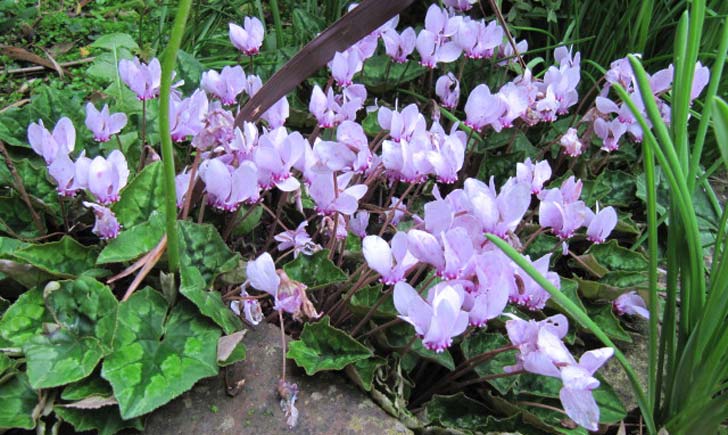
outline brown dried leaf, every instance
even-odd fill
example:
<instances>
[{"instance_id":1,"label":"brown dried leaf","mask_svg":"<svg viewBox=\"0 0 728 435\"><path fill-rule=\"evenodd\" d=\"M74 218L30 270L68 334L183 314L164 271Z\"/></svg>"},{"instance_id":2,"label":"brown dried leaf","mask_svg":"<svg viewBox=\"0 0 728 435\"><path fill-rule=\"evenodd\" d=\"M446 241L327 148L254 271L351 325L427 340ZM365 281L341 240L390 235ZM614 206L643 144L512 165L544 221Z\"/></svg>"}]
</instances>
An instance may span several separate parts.
<instances>
[{"instance_id":1,"label":"brown dried leaf","mask_svg":"<svg viewBox=\"0 0 728 435\"><path fill-rule=\"evenodd\" d=\"M102 407L114 405L118 404L117 400L113 396L105 397L93 395L76 402L71 403L62 405L61 406L69 408L82 409L97 409Z\"/></svg>"},{"instance_id":2,"label":"brown dried leaf","mask_svg":"<svg viewBox=\"0 0 728 435\"><path fill-rule=\"evenodd\" d=\"M217 350L217 361L224 361L228 359L237 345L241 342L248 330L241 330L229 335L223 336L219 338Z\"/></svg>"}]
</instances>

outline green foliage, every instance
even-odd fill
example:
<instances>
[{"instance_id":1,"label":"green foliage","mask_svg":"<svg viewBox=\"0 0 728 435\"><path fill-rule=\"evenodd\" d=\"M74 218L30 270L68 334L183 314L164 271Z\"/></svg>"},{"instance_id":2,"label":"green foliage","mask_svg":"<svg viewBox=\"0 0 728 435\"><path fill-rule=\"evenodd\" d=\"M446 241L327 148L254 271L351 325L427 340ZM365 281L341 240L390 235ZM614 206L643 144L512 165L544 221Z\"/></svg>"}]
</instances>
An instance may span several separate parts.
<instances>
[{"instance_id":1,"label":"green foliage","mask_svg":"<svg viewBox=\"0 0 728 435\"><path fill-rule=\"evenodd\" d=\"M36 423L32 415L34 409L38 402L38 397L29 384L27 377L24 373L20 373L0 385L0 401L3 405L0 409L0 428L12 428L33 429Z\"/></svg>"},{"instance_id":2,"label":"green foliage","mask_svg":"<svg viewBox=\"0 0 728 435\"><path fill-rule=\"evenodd\" d=\"M164 235L164 223L157 211L151 213L148 221L140 223L122 231L117 238L110 241L100 253L96 260L96 264L103 264L129 261L137 258L153 249L159 242Z\"/></svg>"},{"instance_id":3,"label":"green foliage","mask_svg":"<svg viewBox=\"0 0 728 435\"><path fill-rule=\"evenodd\" d=\"M119 307L119 327L113 343L114 351L103 361L102 376L110 382L119 404L122 418L129 419L149 412L168 402L190 388L199 379L217 374L216 347L220 332L206 321L198 318L188 304L181 302L170 310L166 301L159 293L150 288L146 288L136 293Z\"/></svg>"},{"instance_id":4,"label":"green foliage","mask_svg":"<svg viewBox=\"0 0 728 435\"><path fill-rule=\"evenodd\" d=\"M226 334L230 334L242 327L240 320L222 301L220 293L212 288L215 278L220 274L230 271L238 265L239 256L229 250L215 228L210 225L200 225L180 220L178 224L180 238L181 258L181 279L180 292L197 306L201 313L209 317L222 328Z\"/></svg>"},{"instance_id":5,"label":"green foliage","mask_svg":"<svg viewBox=\"0 0 728 435\"><path fill-rule=\"evenodd\" d=\"M479 331L463 340L461 344L461 348L464 358L469 359L477 356L510 345L509 340L501 333L490 333ZM485 376L503 373L503 367L515 365L516 361L514 351L497 353L491 358L482 363L475 366L474 371L480 376ZM517 377L504 377L489 380L488 383L494 387L501 394L507 394L517 381Z\"/></svg>"},{"instance_id":6,"label":"green foliage","mask_svg":"<svg viewBox=\"0 0 728 435\"><path fill-rule=\"evenodd\" d=\"M381 284L375 284L359 290L350 298L349 303L351 311L355 314L362 316L369 312L380 298L383 297ZM391 294L375 309L372 317L382 319L397 317L397 312L394 306L392 295Z\"/></svg>"},{"instance_id":7,"label":"green foliage","mask_svg":"<svg viewBox=\"0 0 728 435\"><path fill-rule=\"evenodd\" d=\"M145 167L137 176L132 179L126 187L122 190L119 201L112 206L112 209L123 228L131 228L136 225L146 222L154 212L162 210L162 205L164 198L162 171L162 166L161 162L156 162Z\"/></svg>"},{"instance_id":8,"label":"green foliage","mask_svg":"<svg viewBox=\"0 0 728 435\"><path fill-rule=\"evenodd\" d=\"M376 356L361 360L360 360L346 367L346 370L352 380L364 390L368 392L371 391L375 376L379 368L386 364L386 360Z\"/></svg>"},{"instance_id":9,"label":"green foliage","mask_svg":"<svg viewBox=\"0 0 728 435\"><path fill-rule=\"evenodd\" d=\"M304 283L311 290L319 288L346 280L348 276L329 259L328 260L329 250L321 250L310 256L302 255L282 267L290 279Z\"/></svg>"},{"instance_id":10,"label":"green foliage","mask_svg":"<svg viewBox=\"0 0 728 435\"><path fill-rule=\"evenodd\" d=\"M287 358L293 359L297 365L303 368L309 376L321 371L332 370L340 370L348 365L372 357L372 351L341 330L330 326L330 318L326 316L316 323L306 323L299 339L290 343L288 351Z\"/></svg>"},{"instance_id":11,"label":"green foliage","mask_svg":"<svg viewBox=\"0 0 728 435\"><path fill-rule=\"evenodd\" d=\"M96 409L77 409L60 406L55 406L53 409L56 415L73 426L76 431L89 431L94 430L100 435L112 435L124 429L134 429L138 431L143 431L143 426L141 418L123 419L120 414L119 408L115 406L107 406Z\"/></svg>"},{"instance_id":12,"label":"green foliage","mask_svg":"<svg viewBox=\"0 0 728 435\"><path fill-rule=\"evenodd\" d=\"M51 316L46 310L42 292L39 288L34 288L21 295L15 303L9 307L0 320L0 337L10 343L14 347L21 347L34 337L39 335L43 330L43 324L52 320Z\"/></svg>"},{"instance_id":13,"label":"green foliage","mask_svg":"<svg viewBox=\"0 0 728 435\"><path fill-rule=\"evenodd\" d=\"M69 278L78 276L92 269L95 263L97 252L95 248L84 246L69 236L64 236L60 241L42 244L30 244L14 252L14 257L38 268L55 276Z\"/></svg>"},{"instance_id":14,"label":"green foliage","mask_svg":"<svg viewBox=\"0 0 728 435\"><path fill-rule=\"evenodd\" d=\"M110 344L114 336L116 325L117 303L116 299L107 287L90 278L83 278L73 281L51 282L44 291L45 305L55 323L44 325L44 334L34 336L24 344L23 350L27 358L27 373L30 382L34 389L48 388L63 385L82 379L90 374L104 355L108 354L111 350Z\"/></svg>"}]
</instances>

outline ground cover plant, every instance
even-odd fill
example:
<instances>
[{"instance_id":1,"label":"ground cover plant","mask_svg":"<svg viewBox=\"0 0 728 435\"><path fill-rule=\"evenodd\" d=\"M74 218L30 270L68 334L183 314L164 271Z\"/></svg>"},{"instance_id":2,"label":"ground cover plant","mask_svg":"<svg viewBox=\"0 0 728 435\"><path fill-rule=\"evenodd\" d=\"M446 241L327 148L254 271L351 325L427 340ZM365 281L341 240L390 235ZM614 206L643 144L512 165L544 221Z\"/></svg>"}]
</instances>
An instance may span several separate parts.
<instances>
[{"instance_id":1,"label":"ground cover plant","mask_svg":"<svg viewBox=\"0 0 728 435\"><path fill-rule=\"evenodd\" d=\"M728 165L728 110L722 73L728 41L722 2L624 2L624 14L638 24L608 40L603 30L613 13L584 18L595 2L511 2L442 1L202 2L181 1L177 4L110 3L87 15L79 2L79 40L93 56L76 65L72 59L40 58L58 74L30 85L32 96L9 94L1 113L0 279L0 428L59 430L64 425L107 433L143 428L143 417L191 388L197 381L245 359L244 331L269 321L294 338L281 354L312 376L321 371L342 371L384 409L413 429L467 432L582 433L589 431L716 433L726 419L727 335L721 327L728 313L725 203L709 182ZM624 369L639 409L631 409L598 370L614 358ZM284 368L277 386L283 417L293 429L298 421L298 386L287 378ZM4 27L11 17L38 23L66 10L62 2L50 15L24 2L21 8L0 5ZM647 335L649 371L641 377L620 347ZM3 55L18 61L38 61L17 49L23 36L6 36ZM21 71L8 63L2 85L15 88ZM109 29L97 27L103 16L119 19Z\"/></svg>"}]
</instances>

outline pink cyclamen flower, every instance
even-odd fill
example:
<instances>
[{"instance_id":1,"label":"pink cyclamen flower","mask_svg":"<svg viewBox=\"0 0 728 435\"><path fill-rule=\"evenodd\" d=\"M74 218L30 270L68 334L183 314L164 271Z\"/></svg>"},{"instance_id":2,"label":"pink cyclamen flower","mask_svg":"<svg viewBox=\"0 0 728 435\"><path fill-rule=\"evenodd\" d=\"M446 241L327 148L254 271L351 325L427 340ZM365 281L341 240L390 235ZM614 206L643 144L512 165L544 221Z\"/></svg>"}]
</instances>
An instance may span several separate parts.
<instances>
[{"instance_id":1,"label":"pink cyclamen flower","mask_svg":"<svg viewBox=\"0 0 728 435\"><path fill-rule=\"evenodd\" d=\"M70 119L66 117L62 117L57 123L53 130L52 135L44 126L43 122L40 118L37 123L31 123L27 130L28 140L33 150L45 160L49 166L56 158L60 154L68 155L74 149L76 134L75 129Z\"/></svg>"},{"instance_id":2,"label":"pink cyclamen flower","mask_svg":"<svg viewBox=\"0 0 728 435\"><path fill-rule=\"evenodd\" d=\"M495 21L492 21L486 25L483 21L478 20L464 19L459 26L455 36L455 40L460 47L464 50L466 57L473 59L480 59L492 57L496 48L502 43L504 34L502 27Z\"/></svg>"},{"instance_id":3,"label":"pink cyclamen flower","mask_svg":"<svg viewBox=\"0 0 728 435\"><path fill-rule=\"evenodd\" d=\"M61 196L70 197L75 196L76 192L87 187L88 168L91 162L85 155L85 151L83 151L74 164L69 155L64 153L59 153L55 160L48 166L49 175L56 181L58 194Z\"/></svg>"},{"instance_id":4,"label":"pink cyclamen flower","mask_svg":"<svg viewBox=\"0 0 728 435\"><path fill-rule=\"evenodd\" d=\"M352 233L360 238L363 238L367 236L366 230L369 223L370 217L370 213L366 211L362 210L353 214L349 221L349 228Z\"/></svg>"},{"instance_id":5,"label":"pink cyclamen flower","mask_svg":"<svg viewBox=\"0 0 728 435\"><path fill-rule=\"evenodd\" d=\"M458 81L453 73L448 73L437 79L435 90L436 94L440 99L443 106L450 109L455 108L458 104L460 93L460 86Z\"/></svg>"},{"instance_id":6,"label":"pink cyclamen flower","mask_svg":"<svg viewBox=\"0 0 728 435\"><path fill-rule=\"evenodd\" d=\"M452 8L458 11L464 12L470 10L472 7L472 5L477 3L477 0L444 0L443 3L447 6Z\"/></svg>"},{"instance_id":7,"label":"pink cyclamen flower","mask_svg":"<svg viewBox=\"0 0 728 435\"><path fill-rule=\"evenodd\" d=\"M274 129L283 126L289 116L290 109L287 97L283 97L271 106L260 118L267 122L269 128Z\"/></svg>"},{"instance_id":8,"label":"pink cyclamen flower","mask_svg":"<svg viewBox=\"0 0 728 435\"><path fill-rule=\"evenodd\" d=\"M468 324L468 315L462 308L464 297L464 291L461 285L443 282L435 286L428 291L428 301L424 300L413 287L406 283L400 281L395 287L393 299L400 318L414 326L417 335L422 338L422 342L425 347L438 353L442 352L452 344L453 337L460 335L464 332Z\"/></svg>"},{"instance_id":9,"label":"pink cyclamen flower","mask_svg":"<svg viewBox=\"0 0 728 435\"><path fill-rule=\"evenodd\" d=\"M106 205L118 201L120 190L125 187L129 176L129 172L126 160L122 152L118 150L113 150L107 158L98 156L92 160L88 166L88 171L83 178L87 180L86 188L94 195L99 203Z\"/></svg>"},{"instance_id":10,"label":"pink cyclamen flower","mask_svg":"<svg viewBox=\"0 0 728 435\"><path fill-rule=\"evenodd\" d=\"M109 208L90 202L84 201L83 205L93 210L96 219L92 232L98 236L103 240L113 239L117 237L120 231L121 227L113 212Z\"/></svg>"},{"instance_id":11,"label":"pink cyclamen flower","mask_svg":"<svg viewBox=\"0 0 728 435\"><path fill-rule=\"evenodd\" d=\"M495 251L489 251L479 256L475 261L475 267L478 284L475 288L465 294L464 310L468 312L470 325L481 327L485 326L488 320L494 319L502 314L508 302L509 296L509 289L512 284L513 269L503 255Z\"/></svg>"},{"instance_id":12,"label":"pink cyclamen flower","mask_svg":"<svg viewBox=\"0 0 728 435\"><path fill-rule=\"evenodd\" d=\"M601 210L598 210L589 223L586 231L587 239L595 243L603 243L615 227L618 221L617 213L613 207L608 207Z\"/></svg>"},{"instance_id":13,"label":"pink cyclamen flower","mask_svg":"<svg viewBox=\"0 0 728 435\"><path fill-rule=\"evenodd\" d=\"M553 361L539 345L539 337L544 335L541 331L546 331L558 340L562 339L568 333L568 320L562 313L552 316L540 321L530 320L525 320L510 314L505 314L512 319L506 322L506 330L510 341L519 351L516 357L516 365L503 367L506 373L512 373L524 370L541 375L559 377L559 372Z\"/></svg>"},{"instance_id":14,"label":"pink cyclamen flower","mask_svg":"<svg viewBox=\"0 0 728 435\"><path fill-rule=\"evenodd\" d=\"M470 93L466 102L464 109L466 116L465 124L476 130L480 130L487 125L496 126L500 118L508 109L507 104L496 94L491 94L490 90L486 84L480 84Z\"/></svg>"},{"instance_id":15,"label":"pink cyclamen flower","mask_svg":"<svg viewBox=\"0 0 728 435\"><path fill-rule=\"evenodd\" d=\"M328 63L328 67L331 71L332 76L338 85L344 87L351 85L353 76L363 69L363 63L361 58L357 51L346 51L344 52L336 52L332 60Z\"/></svg>"},{"instance_id":16,"label":"pink cyclamen flower","mask_svg":"<svg viewBox=\"0 0 728 435\"><path fill-rule=\"evenodd\" d=\"M110 114L108 105L104 105L101 111L98 111L90 101L86 106L86 116L85 123L87 127L93 134L96 141L103 142L107 142L111 136L120 132L127 123L127 116L123 113L118 113Z\"/></svg>"},{"instance_id":17,"label":"pink cyclamen flower","mask_svg":"<svg viewBox=\"0 0 728 435\"><path fill-rule=\"evenodd\" d=\"M386 54L396 63L406 63L409 55L414 51L417 37L415 31L412 27L408 27L399 33L393 28L382 32L382 40L384 44Z\"/></svg>"},{"instance_id":18,"label":"pink cyclamen flower","mask_svg":"<svg viewBox=\"0 0 728 435\"><path fill-rule=\"evenodd\" d=\"M138 99L143 101L155 98L159 95L161 82L161 66L158 59L154 58L147 64L142 63L136 56L133 60L123 59L119 62L118 69L121 80L136 94Z\"/></svg>"},{"instance_id":19,"label":"pink cyclamen flower","mask_svg":"<svg viewBox=\"0 0 728 435\"><path fill-rule=\"evenodd\" d=\"M184 141L190 136L194 136L201 132L206 126L206 120L208 113L209 102L204 91L199 89L194 92L192 96L184 99L181 99L173 94L170 99L169 120L170 118L170 133L174 142L180 142Z\"/></svg>"},{"instance_id":20,"label":"pink cyclamen flower","mask_svg":"<svg viewBox=\"0 0 728 435\"><path fill-rule=\"evenodd\" d=\"M229 37L232 43L235 47L246 55L251 56L258 53L263 41L264 35L264 27L262 22L256 17L244 17L243 27L233 23L229 23Z\"/></svg>"},{"instance_id":21,"label":"pink cyclamen flower","mask_svg":"<svg viewBox=\"0 0 728 435\"><path fill-rule=\"evenodd\" d=\"M184 204L185 198L188 192L191 175L186 169L184 171L176 175L175 180L176 199L176 203L178 208L182 208Z\"/></svg>"},{"instance_id":22,"label":"pink cyclamen flower","mask_svg":"<svg viewBox=\"0 0 728 435\"><path fill-rule=\"evenodd\" d=\"M593 375L614 353L613 348L602 348L586 352L580 357L578 364L574 362L561 368L560 375L563 385L559 394L561 402L567 415L579 425L591 431L598 430L600 411L591 391L599 387L600 383Z\"/></svg>"},{"instance_id":23,"label":"pink cyclamen flower","mask_svg":"<svg viewBox=\"0 0 728 435\"><path fill-rule=\"evenodd\" d=\"M495 234L501 237L505 237L510 232L514 231L524 216L531 202L531 186L511 179L501 187L500 192L496 194L494 179L487 185L481 181L473 178L467 178L464 183L464 192L470 204L470 211L479 221L483 232Z\"/></svg>"},{"instance_id":24,"label":"pink cyclamen flower","mask_svg":"<svg viewBox=\"0 0 728 435\"><path fill-rule=\"evenodd\" d=\"M531 186L531 193L538 195L543 188L545 182L551 178L552 172L549 162L545 160L533 163L529 157L522 163L517 163L516 168L516 177L518 181Z\"/></svg>"},{"instance_id":25,"label":"pink cyclamen flower","mask_svg":"<svg viewBox=\"0 0 728 435\"><path fill-rule=\"evenodd\" d=\"M564 152L571 157L577 157L582 154L583 150L583 145L578 136L577 130L574 128L569 128L565 134L560 138L560 143L563 148Z\"/></svg>"},{"instance_id":26,"label":"pink cyclamen flower","mask_svg":"<svg viewBox=\"0 0 728 435\"><path fill-rule=\"evenodd\" d=\"M321 249L321 246L313 242L306 230L309 221L302 221L296 229L284 231L274 236L274 239L279 242L278 249L280 251L285 251L292 248L294 259L301 253L305 255L311 255Z\"/></svg>"},{"instance_id":27,"label":"pink cyclamen flower","mask_svg":"<svg viewBox=\"0 0 728 435\"><path fill-rule=\"evenodd\" d=\"M542 310L550 298L550 294L526 273L518 267L513 267L513 281L509 287L511 292L509 298L513 302L523 306L532 311ZM536 260L531 261L529 256L526 257L536 269L542 275L557 288L560 288L560 278L558 274L549 270L550 259L552 254L549 253Z\"/></svg>"},{"instance_id":28,"label":"pink cyclamen flower","mask_svg":"<svg viewBox=\"0 0 728 435\"><path fill-rule=\"evenodd\" d=\"M257 201L259 197L259 188L257 182L258 177L257 170L253 162L247 161L241 163L237 168L233 168L224 163L219 159L211 159L203 162L200 166L199 174L205 185L209 203L215 208L226 211L235 211L244 202L252 203Z\"/></svg>"},{"instance_id":29,"label":"pink cyclamen flower","mask_svg":"<svg viewBox=\"0 0 728 435\"><path fill-rule=\"evenodd\" d=\"M330 172L323 172L312 177L311 184L308 189L309 194L316 204L316 212L322 215L331 215L337 212L347 216L352 214L358 210L358 202L364 195L367 191L367 185L363 184L359 184L348 187L349 184L354 174L353 172L347 172L337 177L336 183L334 183L334 174Z\"/></svg>"},{"instance_id":30,"label":"pink cyclamen flower","mask_svg":"<svg viewBox=\"0 0 728 435\"><path fill-rule=\"evenodd\" d=\"M362 242L362 253L369 267L377 272L381 275L381 281L385 284L391 285L403 280L406 273L417 263L417 259L408 251L408 239L406 234L402 232L397 232L391 241L391 246L379 236L371 235L364 238Z\"/></svg>"},{"instance_id":31,"label":"pink cyclamen flower","mask_svg":"<svg viewBox=\"0 0 728 435\"><path fill-rule=\"evenodd\" d=\"M621 316L626 314L629 315L636 315L649 320L650 314L644 299L635 291L630 291L625 293L624 293L618 297L613 301L613 308L616 313Z\"/></svg>"},{"instance_id":32,"label":"pink cyclamen flower","mask_svg":"<svg viewBox=\"0 0 728 435\"><path fill-rule=\"evenodd\" d=\"M243 286L241 286L240 296L243 300L235 300L230 302L230 308L235 314L239 316L243 314L246 320L253 325L258 325L264 318L261 306L257 299L252 299Z\"/></svg>"},{"instance_id":33,"label":"pink cyclamen flower","mask_svg":"<svg viewBox=\"0 0 728 435\"><path fill-rule=\"evenodd\" d=\"M224 105L231 105L235 104L239 94L244 91L247 83L245 73L240 65L233 67L225 66L220 73L214 70L205 71L202 75L200 85L201 88L217 97Z\"/></svg>"}]
</instances>

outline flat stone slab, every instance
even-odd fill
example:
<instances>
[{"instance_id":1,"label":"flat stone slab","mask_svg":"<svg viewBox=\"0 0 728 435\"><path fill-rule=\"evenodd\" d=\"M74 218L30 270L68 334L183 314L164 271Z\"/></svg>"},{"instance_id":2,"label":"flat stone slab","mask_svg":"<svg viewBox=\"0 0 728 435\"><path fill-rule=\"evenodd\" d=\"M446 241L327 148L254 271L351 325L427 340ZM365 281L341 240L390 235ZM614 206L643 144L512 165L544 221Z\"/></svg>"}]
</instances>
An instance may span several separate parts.
<instances>
[{"instance_id":1,"label":"flat stone slab","mask_svg":"<svg viewBox=\"0 0 728 435\"><path fill-rule=\"evenodd\" d=\"M287 381L298 383L299 391L297 405L299 412L298 425L292 429L288 429L285 416L280 407L277 388L282 362L279 328L269 324L261 324L254 330L249 331L243 341L247 347L247 360L222 370L220 376L202 380L191 390L151 414L145 422L145 434L253 434L257 435L274 434L379 434L386 435L413 434L403 424L383 411L365 394L341 375L334 373L322 373L309 377L291 361L287 361ZM236 396L230 397L226 392L226 385L233 385L244 379L244 383Z\"/></svg>"}]
</instances>

